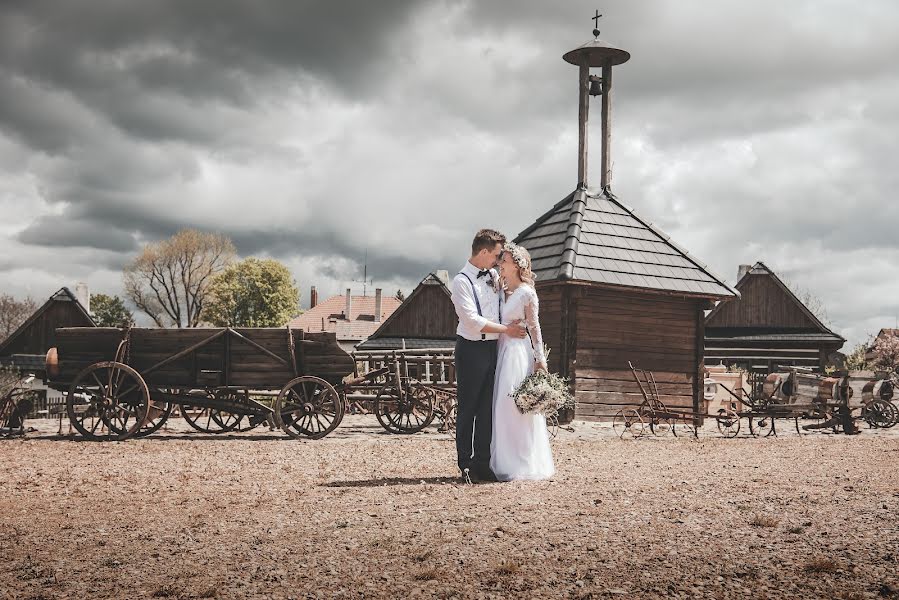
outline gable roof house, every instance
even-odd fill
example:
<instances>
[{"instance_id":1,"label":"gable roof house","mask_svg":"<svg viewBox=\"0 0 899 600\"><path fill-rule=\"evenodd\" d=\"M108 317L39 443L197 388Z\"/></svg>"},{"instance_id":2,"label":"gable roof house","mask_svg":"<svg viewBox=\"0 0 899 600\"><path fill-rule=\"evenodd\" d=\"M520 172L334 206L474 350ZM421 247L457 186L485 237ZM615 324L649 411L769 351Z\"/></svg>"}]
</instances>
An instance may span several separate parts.
<instances>
[{"instance_id":1,"label":"gable roof house","mask_svg":"<svg viewBox=\"0 0 899 600\"><path fill-rule=\"evenodd\" d=\"M428 274L390 317L386 319L374 333L366 341L359 345L359 350L383 350L452 348L455 344L458 320L451 298L451 293L447 286L448 280L448 271L442 270Z\"/></svg>"},{"instance_id":2,"label":"gable roof house","mask_svg":"<svg viewBox=\"0 0 899 600\"><path fill-rule=\"evenodd\" d=\"M579 114L578 182L574 190L518 235L514 241L530 250L540 303L540 319L545 343L550 347L549 368L569 378L578 402L576 417L589 420L609 419L623 409L639 405L644 400L628 366L630 361L638 368L653 371L663 401L667 407L700 411L703 387L703 328L705 311L719 301L732 299L740 295L703 264L610 191L610 116L613 67L629 60L630 54L597 38L563 55L565 61L579 67ZM601 96L601 173L599 190L591 190L587 183L587 127L591 96ZM601 77L590 74L591 68L601 68Z\"/></svg>"},{"instance_id":3,"label":"gable roof house","mask_svg":"<svg viewBox=\"0 0 899 600\"><path fill-rule=\"evenodd\" d=\"M717 306L707 316L705 322L705 360L708 365L723 364L740 366L751 370L769 372L777 367L804 366L823 371L830 357L843 346L845 339L831 330L805 306L774 272L761 261L751 265L740 265L736 287L742 297L737 301Z\"/></svg>"},{"instance_id":4,"label":"gable roof house","mask_svg":"<svg viewBox=\"0 0 899 600\"><path fill-rule=\"evenodd\" d=\"M15 366L24 370L43 374L47 350L56 345L56 329L63 327L94 327L95 323L90 315L89 310L66 286L55 293L7 338L0 343L0 364Z\"/></svg>"},{"instance_id":5,"label":"gable roof house","mask_svg":"<svg viewBox=\"0 0 899 600\"><path fill-rule=\"evenodd\" d=\"M400 305L400 301L392 296L382 296L382 289L377 289L375 296L354 296L348 288L345 295L334 296L320 303L317 302L317 291L313 287L312 294L312 306L306 312L290 321L288 326L293 329L302 329L307 332L335 332L339 345L346 351L352 351L359 343L363 342L380 327L383 321L391 316Z\"/></svg>"}]
</instances>

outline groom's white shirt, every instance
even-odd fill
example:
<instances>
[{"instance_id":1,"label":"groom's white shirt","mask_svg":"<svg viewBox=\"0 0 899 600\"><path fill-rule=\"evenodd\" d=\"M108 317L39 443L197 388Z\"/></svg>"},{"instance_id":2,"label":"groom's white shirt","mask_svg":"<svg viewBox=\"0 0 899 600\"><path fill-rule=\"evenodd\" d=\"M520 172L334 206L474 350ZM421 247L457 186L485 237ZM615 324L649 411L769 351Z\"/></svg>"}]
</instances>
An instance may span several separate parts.
<instances>
[{"instance_id":1,"label":"groom's white shirt","mask_svg":"<svg viewBox=\"0 0 899 600\"><path fill-rule=\"evenodd\" d=\"M482 334L481 330L487 322L499 323L499 295L496 291L499 287L499 277L494 269L490 269L490 275L478 278L479 269L467 261L458 274L454 278L452 282L452 299L459 321L457 332L459 336L471 341L494 340L499 339L499 334ZM478 314L474 293L476 294L481 306L482 315ZM471 281L465 277L461 273L467 274Z\"/></svg>"}]
</instances>

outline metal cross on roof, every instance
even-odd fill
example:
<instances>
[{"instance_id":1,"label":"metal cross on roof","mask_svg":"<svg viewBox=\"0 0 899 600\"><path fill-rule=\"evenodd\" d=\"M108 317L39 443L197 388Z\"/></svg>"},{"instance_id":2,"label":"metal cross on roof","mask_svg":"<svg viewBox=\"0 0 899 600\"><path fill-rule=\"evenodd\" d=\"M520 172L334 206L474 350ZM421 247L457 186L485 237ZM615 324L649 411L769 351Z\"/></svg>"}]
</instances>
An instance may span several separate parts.
<instances>
[{"instance_id":1,"label":"metal cross on roof","mask_svg":"<svg viewBox=\"0 0 899 600\"><path fill-rule=\"evenodd\" d=\"M592 19L595 23L593 32L594 36L594 37L598 37L600 34L600 32L598 28L598 21L603 15L599 13L597 8L595 15Z\"/></svg>"}]
</instances>

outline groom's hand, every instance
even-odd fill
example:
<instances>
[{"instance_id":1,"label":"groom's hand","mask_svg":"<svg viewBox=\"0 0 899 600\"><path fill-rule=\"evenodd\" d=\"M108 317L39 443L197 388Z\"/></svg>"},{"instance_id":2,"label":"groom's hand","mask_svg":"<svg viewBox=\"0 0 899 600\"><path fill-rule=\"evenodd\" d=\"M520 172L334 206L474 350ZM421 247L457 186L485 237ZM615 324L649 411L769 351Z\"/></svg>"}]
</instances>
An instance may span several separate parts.
<instances>
[{"instance_id":1,"label":"groom's hand","mask_svg":"<svg viewBox=\"0 0 899 600\"><path fill-rule=\"evenodd\" d=\"M516 338L523 338L527 336L527 332L526 327L521 326L521 319L510 322L507 326L506 334L511 337Z\"/></svg>"}]
</instances>

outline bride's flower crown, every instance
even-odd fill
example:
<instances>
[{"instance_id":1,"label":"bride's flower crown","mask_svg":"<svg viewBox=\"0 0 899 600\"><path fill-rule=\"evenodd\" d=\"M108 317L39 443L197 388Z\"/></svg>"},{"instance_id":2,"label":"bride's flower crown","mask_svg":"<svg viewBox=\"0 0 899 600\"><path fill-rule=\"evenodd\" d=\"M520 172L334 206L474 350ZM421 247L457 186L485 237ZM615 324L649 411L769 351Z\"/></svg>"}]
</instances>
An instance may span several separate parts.
<instances>
[{"instance_id":1,"label":"bride's flower crown","mask_svg":"<svg viewBox=\"0 0 899 600\"><path fill-rule=\"evenodd\" d=\"M513 260L518 267L522 269L528 269L529 267L527 259L524 254L522 247L512 242L507 242L504 246L504 251L508 252L512 256Z\"/></svg>"}]
</instances>

